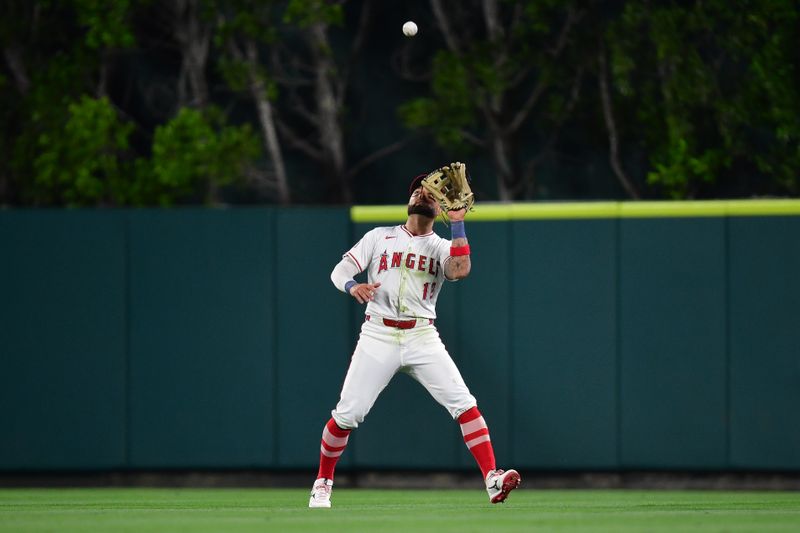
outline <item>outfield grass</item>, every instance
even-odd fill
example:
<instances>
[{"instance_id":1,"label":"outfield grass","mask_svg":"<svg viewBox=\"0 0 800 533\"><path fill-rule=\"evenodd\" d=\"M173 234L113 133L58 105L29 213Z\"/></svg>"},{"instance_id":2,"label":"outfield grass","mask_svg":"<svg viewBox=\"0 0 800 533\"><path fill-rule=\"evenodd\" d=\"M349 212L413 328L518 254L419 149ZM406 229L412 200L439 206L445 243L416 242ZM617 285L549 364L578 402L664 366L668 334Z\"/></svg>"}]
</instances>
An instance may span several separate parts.
<instances>
[{"instance_id":1,"label":"outfield grass","mask_svg":"<svg viewBox=\"0 0 800 533\"><path fill-rule=\"evenodd\" d=\"M482 491L448 490L444 491L336 489L333 496L333 509L307 509L308 490L293 489L0 489L0 532L162 532L166 531L207 532L394 532L489 533L495 531L552 531L741 532L800 531L800 492L641 491L529 490L522 488L512 493L507 504L491 506Z\"/></svg>"}]
</instances>

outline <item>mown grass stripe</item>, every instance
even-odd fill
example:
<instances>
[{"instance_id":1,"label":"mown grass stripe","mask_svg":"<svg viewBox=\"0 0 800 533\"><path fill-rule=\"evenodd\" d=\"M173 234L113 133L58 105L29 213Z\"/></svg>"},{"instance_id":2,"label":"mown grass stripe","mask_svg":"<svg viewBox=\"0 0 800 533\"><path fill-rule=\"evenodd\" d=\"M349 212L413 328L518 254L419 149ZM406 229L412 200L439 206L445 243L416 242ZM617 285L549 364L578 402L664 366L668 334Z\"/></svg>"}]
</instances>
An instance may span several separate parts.
<instances>
[{"instance_id":1,"label":"mown grass stripe","mask_svg":"<svg viewBox=\"0 0 800 533\"><path fill-rule=\"evenodd\" d=\"M788 491L745 492L741 491L544 490L527 488L524 483L503 505L491 505L479 479L472 490L406 490L334 489L332 509L307 509L308 490L295 488L254 489L128 488L68 489L0 489L0 533L55 531L62 533L112 533L182 531L197 533L242 533L330 531L356 533L462 533L470 531L529 531L596 532L645 531L649 533L672 533L676 531L745 531L796 532L800 526L800 493Z\"/></svg>"}]
</instances>

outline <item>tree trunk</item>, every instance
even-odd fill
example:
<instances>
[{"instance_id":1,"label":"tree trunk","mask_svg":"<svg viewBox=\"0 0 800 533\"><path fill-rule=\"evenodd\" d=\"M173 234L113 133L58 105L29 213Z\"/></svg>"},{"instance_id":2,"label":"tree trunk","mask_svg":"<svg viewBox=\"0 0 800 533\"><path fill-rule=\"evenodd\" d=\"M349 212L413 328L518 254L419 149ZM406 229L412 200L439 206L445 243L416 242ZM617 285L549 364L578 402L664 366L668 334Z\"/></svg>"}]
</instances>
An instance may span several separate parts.
<instances>
[{"instance_id":1,"label":"tree trunk","mask_svg":"<svg viewBox=\"0 0 800 533\"><path fill-rule=\"evenodd\" d=\"M250 39L247 44L247 61L250 84L250 91L257 108L259 121L262 130L265 147L273 166L275 175L275 186L280 204L287 205L291 202L287 176L281 149L276 130L271 101L267 97L266 89L263 81L257 71L257 53L256 44Z\"/></svg>"},{"instance_id":2,"label":"tree trunk","mask_svg":"<svg viewBox=\"0 0 800 533\"><path fill-rule=\"evenodd\" d=\"M617 128L613 113L612 104L608 83L608 75L605 54L605 49L601 46L598 53L598 78L604 119L608 135L609 145L609 160L612 168L619 182L630 197L634 199L639 199L640 195L625 172L619 158L619 145Z\"/></svg>"},{"instance_id":3,"label":"tree trunk","mask_svg":"<svg viewBox=\"0 0 800 533\"><path fill-rule=\"evenodd\" d=\"M198 0L175 0L175 35L181 49L182 61L178 84L179 106L190 105L199 109L203 109L208 105L209 93L205 72L207 63L211 32L207 25L199 19L200 6Z\"/></svg>"},{"instance_id":4,"label":"tree trunk","mask_svg":"<svg viewBox=\"0 0 800 533\"><path fill-rule=\"evenodd\" d=\"M207 63L211 32L209 26L199 19L202 7L199 0L174 0L174 13L175 35L180 47L182 59L181 68L178 83L178 107L190 106L201 110L207 108L209 101L209 91L205 72ZM214 179L209 179L206 184L205 198L207 203L212 204L218 203L219 199L218 185Z\"/></svg>"},{"instance_id":5,"label":"tree trunk","mask_svg":"<svg viewBox=\"0 0 800 533\"><path fill-rule=\"evenodd\" d=\"M508 156L509 151L509 147L507 142L503 136L496 132L491 135L491 142L492 154L497 174L498 194L499 201L509 202L514 199L513 189L514 175L512 166Z\"/></svg>"},{"instance_id":6,"label":"tree trunk","mask_svg":"<svg viewBox=\"0 0 800 533\"><path fill-rule=\"evenodd\" d=\"M329 178L329 184L343 203L352 203L352 192L345 175L346 163L343 136L339 120L339 109L337 105L337 96L330 76L336 71L336 67L331 56L331 48L326 33L327 27L320 23L312 25L309 29L309 36L314 62L313 68L314 74L314 87L319 119L319 139L323 154L322 164L326 167L325 172Z\"/></svg>"}]
</instances>

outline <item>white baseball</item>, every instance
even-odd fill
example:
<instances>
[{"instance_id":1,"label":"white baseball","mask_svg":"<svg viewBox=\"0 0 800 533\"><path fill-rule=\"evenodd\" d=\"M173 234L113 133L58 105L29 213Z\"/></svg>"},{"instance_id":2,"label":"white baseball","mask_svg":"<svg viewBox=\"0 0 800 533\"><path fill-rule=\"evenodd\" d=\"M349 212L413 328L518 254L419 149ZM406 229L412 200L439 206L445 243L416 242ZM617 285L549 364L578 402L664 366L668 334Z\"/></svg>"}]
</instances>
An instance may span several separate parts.
<instances>
[{"instance_id":1,"label":"white baseball","mask_svg":"<svg viewBox=\"0 0 800 533\"><path fill-rule=\"evenodd\" d=\"M416 35L418 28L416 24L412 21L408 21L403 24L402 30L404 34L409 37Z\"/></svg>"}]
</instances>

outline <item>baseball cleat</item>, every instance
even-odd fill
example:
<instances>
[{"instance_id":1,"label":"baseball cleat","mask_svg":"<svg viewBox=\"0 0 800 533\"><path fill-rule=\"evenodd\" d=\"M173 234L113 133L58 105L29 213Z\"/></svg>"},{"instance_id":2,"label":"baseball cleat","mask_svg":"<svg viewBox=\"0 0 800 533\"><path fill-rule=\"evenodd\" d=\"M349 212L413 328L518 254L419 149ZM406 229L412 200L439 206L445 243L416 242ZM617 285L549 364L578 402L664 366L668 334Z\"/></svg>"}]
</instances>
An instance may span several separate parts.
<instances>
[{"instance_id":1,"label":"baseball cleat","mask_svg":"<svg viewBox=\"0 0 800 533\"><path fill-rule=\"evenodd\" d=\"M505 501L509 493L520 485L521 478L518 472L512 469L507 471L500 469L489 471L486 478L486 486L489 497L491 503L501 503Z\"/></svg>"},{"instance_id":2,"label":"baseball cleat","mask_svg":"<svg viewBox=\"0 0 800 533\"><path fill-rule=\"evenodd\" d=\"M312 488L309 503L309 508L331 508L331 503L330 499L332 491L333 480L323 478L319 478L315 482Z\"/></svg>"}]
</instances>

